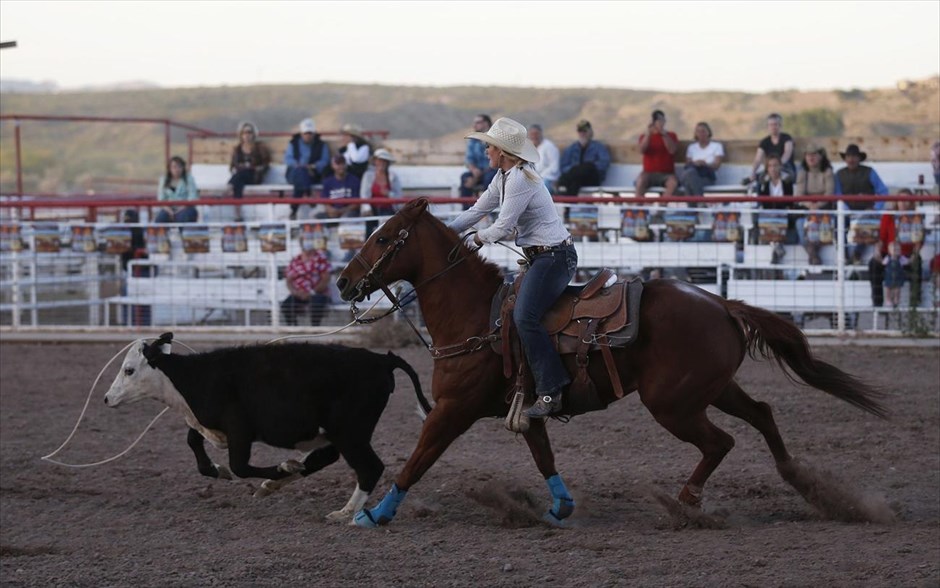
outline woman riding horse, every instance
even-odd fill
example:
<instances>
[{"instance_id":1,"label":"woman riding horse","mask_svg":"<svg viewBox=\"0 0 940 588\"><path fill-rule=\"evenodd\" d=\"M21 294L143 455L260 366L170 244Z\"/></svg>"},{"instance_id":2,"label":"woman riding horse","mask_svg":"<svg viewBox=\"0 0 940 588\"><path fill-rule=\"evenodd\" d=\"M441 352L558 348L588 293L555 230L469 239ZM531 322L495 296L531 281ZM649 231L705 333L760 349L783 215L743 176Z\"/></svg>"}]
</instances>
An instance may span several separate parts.
<instances>
[{"instance_id":1,"label":"woman riding horse","mask_svg":"<svg viewBox=\"0 0 940 588\"><path fill-rule=\"evenodd\" d=\"M801 329L771 312L718 296L678 280L652 280L643 285L636 338L630 345L608 349L617 368L612 375L601 361L590 361L587 367L599 400L598 410L621 398L617 391L635 392L657 422L676 437L696 446L702 457L683 485L677 500L694 508L702 503L704 485L734 445L734 439L710 420L707 411L710 406L747 422L764 436L780 475L819 510L837 512L845 520L865 520L859 501L849 508L820 491L786 449L769 405L752 399L733 379L745 355L771 357L805 383L877 416L885 416L887 411L877 400L880 391L814 356ZM372 527L389 523L408 492L461 434L483 417L507 416L513 379L503 371L503 357L491 351L490 306L503 281L501 270L464 246L459 236L429 212L427 199L412 200L373 234L339 276L337 285L344 300L357 302L379 289L394 297L388 285L402 279L412 284L433 346L428 347L434 359L432 386L435 405L426 418L417 444L389 491L376 507L358 512L354 519L356 525ZM574 512L574 501L558 473L544 419L533 419L523 436L551 494L552 504L544 519L558 525ZM575 354L565 354L562 363L573 373L578 368ZM611 377L620 379L617 387Z\"/></svg>"},{"instance_id":2,"label":"woman riding horse","mask_svg":"<svg viewBox=\"0 0 940 588\"><path fill-rule=\"evenodd\" d=\"M498 217L491 226L475 233L473 240L477 246L500 241L514 235L516 244L522 247L530 265L517 295L513 316L526 358L531 368L536 386L536 402L525 414L531 418L544 418L557 412L561 406L562 389L571 381L542 322L542 318L557 300L575 274L577 263L577 254L571 237L556 209L550 194L532 165L540 160L536 147L527 137L527 129L515 120L500 117L486 133L475 132L466 137L484 142L490 166L498 170L494 179L472 207L462 213L447 226L459 234L499 207Z\"/></svg>"}]
</instances>

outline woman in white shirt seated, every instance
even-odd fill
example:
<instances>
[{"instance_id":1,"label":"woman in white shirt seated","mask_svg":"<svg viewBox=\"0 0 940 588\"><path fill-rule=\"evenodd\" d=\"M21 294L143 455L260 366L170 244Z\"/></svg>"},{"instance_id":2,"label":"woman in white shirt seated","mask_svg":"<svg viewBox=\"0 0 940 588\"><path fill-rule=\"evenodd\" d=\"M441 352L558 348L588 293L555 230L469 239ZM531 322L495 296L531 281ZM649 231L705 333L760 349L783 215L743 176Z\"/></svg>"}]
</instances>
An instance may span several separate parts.
<instances>
[{"instance_id":1,"label":"woman in white shirt seated","mask_svg":"<svg viewBox=\"0 0 940 588\"><path fill-rule=\"evenodd\" d=\"M686 155L686 165L680 176L680 183L688 196L703 196L705 187L716 184L716 171L720 168L725 154L722 143L712 140L712 132L709 125L705 122L700 122L695 126L694 137L695 141L688 145Z\"/></svg>"},{"instance_id":2,"label":"woman in white shirt seated","mask_svg":"<svg viewBox=\"0 0 940 588\"><path fill-rule=\"evenodd\" d=\"M364 138L362 129L358 125L352 124L345 124L341 129L347 144L339 149L339 153L343 155L347 164L347 172L352 175L361 180L368 167L369 162L372 152L372 148L369 142Z\"/></svg>"}]
</instances>

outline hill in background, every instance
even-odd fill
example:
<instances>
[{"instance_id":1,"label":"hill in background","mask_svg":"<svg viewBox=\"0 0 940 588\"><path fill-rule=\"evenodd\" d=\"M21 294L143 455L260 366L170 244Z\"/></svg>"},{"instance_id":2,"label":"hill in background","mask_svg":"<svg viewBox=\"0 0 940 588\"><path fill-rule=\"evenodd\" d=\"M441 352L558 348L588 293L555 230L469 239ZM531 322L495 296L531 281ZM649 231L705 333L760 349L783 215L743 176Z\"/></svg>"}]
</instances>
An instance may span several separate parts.
<instances>
[{"instance_id":1,"label":"hill in background","mask_svg":"<svg viewBox=\"0 0 940 588\"><path fill-rule=\"evenodd\" d=\"M652 109L665 110L671 130L688 140L697 121L708 121L718 140L757 140L765 134L765 118L770 111L783 114L785 131L797 137L940 137L940 77L901 84L894 88L869 90L781 91L759 94L736 92L674 93L642 90L451 87L446 88L324 84L28 94L2 93L0 114L23 114L164 118L210 130L231 133L241 119L254 120L263 131L292 131L303 117L313 116L320 130L335 130L348 121L369 129L385 129L393 140L461 141L476 113L515 117L525 124L540 123L555 142L564 146L575 138L574 126L582 117L592 121L598 139L613 143L633 142L645 127ZM153 180L163 171L163 126L137 125L25 122L21 125L25 189L46 192L78 189L91 178L113 176ZM4 192L12 190L15 180L13 124L5 120L0 129L0 183ZM186 133L175 130L171 136L174 152L186 154Z\"/></svg>"}]
</instances>

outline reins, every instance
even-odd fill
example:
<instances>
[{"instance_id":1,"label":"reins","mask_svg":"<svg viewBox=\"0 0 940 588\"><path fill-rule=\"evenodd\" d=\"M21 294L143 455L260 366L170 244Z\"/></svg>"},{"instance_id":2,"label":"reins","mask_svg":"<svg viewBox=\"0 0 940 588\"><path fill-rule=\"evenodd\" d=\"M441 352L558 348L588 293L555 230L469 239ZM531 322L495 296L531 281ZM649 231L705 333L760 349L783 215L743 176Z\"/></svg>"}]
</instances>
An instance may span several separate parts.
<instances>
[{"instance_id":1,"label":"reins","mask_svg":"<svg viewBox=\"0 0 940 588\"><path fill-rule=\"evenodd\" d=\"M356 285L356 289L360 292L368 285L374 282L384 294L392 303L392 307L387 311L378 317L364 318L357 316L359 310L354 299L350 304L350 311L354 315L356 324L369 324L385 318L395 312L402 310L402 305L399 299L393 294L381 275L382 267L386 260L391 261L402 247L409 236L414 222L405 229L400 230L397 237L371 266L358 252L352 259L359 263L366 269L366 273ZM470 257L459 255L462 241L458 241L448 253L447 257L448 265L444 268L413 287L412 291L416 293L419 288L445 274ZM427 341L407 314L402 315L425 348L436 358L440 356L435 347Z\"/></svg>"},{"instance_id":2,"label":"reins","mask_svg":"<svg viewBox=\"0 0 940 588\"><path fill-rule=\"evenodd\" d=\"M414 225L414 221L408 227L399 231L398 236L385 250L371 266L358 252L352 259L362 265L366 272L356 285L357 291L361 293L363 289L374 282L392 303L392 307L380 316L369 318L361 318L357 316L359 312L354 299L350 304L350 310L358 324L369 324L382 319L402 309L402 305L397 297L392 293L382 277L383 265L387 260L391 261L404 245ZM428 343L410 318L405 313L404 318L424 346L435 360L453 357L481 350L487 345L500 339L499 328L481 336L473 336L460 343L436 347ZM462 242L477 232L471 231L456 243L446 257L448 266L414 286L412 290L416 295L419 288L448 272L470 257L468 256L459 256ZM512 247L500 242L499 244L525 257ZM481 247L470 250L471 254L477 252Z\"/></svg>"}]
</instances>

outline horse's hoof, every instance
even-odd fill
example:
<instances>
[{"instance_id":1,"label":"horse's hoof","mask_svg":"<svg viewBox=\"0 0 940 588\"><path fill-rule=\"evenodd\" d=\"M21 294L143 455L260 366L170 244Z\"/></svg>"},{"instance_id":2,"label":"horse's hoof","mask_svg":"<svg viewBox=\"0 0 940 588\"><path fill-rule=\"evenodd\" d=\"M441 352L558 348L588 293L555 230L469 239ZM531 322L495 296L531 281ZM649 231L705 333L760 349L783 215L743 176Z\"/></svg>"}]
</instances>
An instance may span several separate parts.
<instances>
[{"instance_id":1,"label":"horse's hoof","mask_svg":"<svg viewBox=\"0 0 940 588\"><path fill-rule=\"evenodd\" d=\"M569 499L558 499L556 507L548 512L560 520L564 520L573 514L575 505L573 500Z\"/></svg>"},{"instance_id":2,"label":"horse's hoof","mask_svg":"<svg viewBox=\"0 0 940 588\"><path fill-rule=\"evenodd\" d=\"M334 511L325 516L325 520L332 522L338 522L351 521L351 514L349 511L339 510L338 511Z\"/></svg>"},{"instance_id":3,"label":"horse's hoof","mask_svg":"<svg viewBox=\"0 0 940 588\"><path fill-rule=\"evenodd\" d=\"M701 509L702 498L701 494L697 495L692 493L688 487L684 485L677 498L678 502L688 507L696 509Z\"/></svg>"},{"instance_id":4,"label":"horse's hoof","mask_svg":"<svg viewBox=\"0 0 940 588\"><path fill-rule=\"evenodd\" d=\"M231 480L233 479L232 473L227 467L217 464L213 464L216 470L217 476L218 479Z\"/></svg>"},{"instance_id":5,"label":"horse's hoof","mask_svg":"<svg viewBox=\"0 0 940 588\"><path fill-rule=\"evenodd\" d=\"M353 520L354 524L357 526L365 528L377 528L378 524L373 520L368 510L360 510L355 516Z\"/></svg>"},{"instance_id":6,"label":"horse's hoof","mask_svg":"<svg viewBox=\"0 0 940 588\"><path fill-rule=\"evenodd\" d=\"M560 528L566 528L569 526L564 519L558 518L552 511L548 511L543 515L542 520L555 527Z\"/></svg>"}]
</instances>

